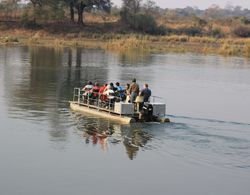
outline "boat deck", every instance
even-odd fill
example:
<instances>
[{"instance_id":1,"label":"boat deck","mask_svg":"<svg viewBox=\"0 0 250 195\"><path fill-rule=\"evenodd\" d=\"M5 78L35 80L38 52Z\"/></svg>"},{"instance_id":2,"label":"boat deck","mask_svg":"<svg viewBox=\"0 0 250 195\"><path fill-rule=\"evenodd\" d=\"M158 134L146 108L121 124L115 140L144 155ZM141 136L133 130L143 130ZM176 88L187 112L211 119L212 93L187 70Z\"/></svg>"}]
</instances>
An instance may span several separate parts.
<instances>
[{"instance_id":1,"label":"boat deck","mask_svg":"<svg viewBox=\"0 0 250 195\"><path fill-rule=\"evenodd\" d=\"M83 112L96 115L99 116L113 120L119 121L126 124L132 123L136 122L136 118L139 116L133 115L126 115L118 114L111 109L102 108L97 106L83 103L79 103L76 101L70 101L70 108L75 111Z\"/></svg>"}]
</instances>

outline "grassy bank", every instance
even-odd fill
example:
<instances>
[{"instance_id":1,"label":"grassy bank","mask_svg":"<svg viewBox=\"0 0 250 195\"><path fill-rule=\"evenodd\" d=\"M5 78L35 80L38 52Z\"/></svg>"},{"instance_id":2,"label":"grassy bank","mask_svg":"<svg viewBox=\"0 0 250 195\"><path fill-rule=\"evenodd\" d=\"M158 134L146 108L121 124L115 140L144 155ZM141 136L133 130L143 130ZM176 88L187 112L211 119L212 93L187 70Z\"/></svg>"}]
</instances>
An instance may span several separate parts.
<instances>
[{"instance_id":1,"label":"grassy bank","mask_svg":"<svg viewBox=\"0 0 250 195\"><path fill-rule=\"evenodd\" d=\"M103 33L97 33L81 31L76 33L72 32L62 33L51 33L45 30L37 30L17 29L15 30L6 30L0 32L0 45L35 45L55 47L75 47L96 48L100 48L108 50L112 50L118 52L126 52L133 49L151 52L163 53L166 52L194 52L206 54L218 54L230 56L239 56L250 57L250 38L218 38L220 39L209 37L193 37L182 35L156 36L137 34L132 33L122 34L109 32Z\"/></svg>"}]
</instances>

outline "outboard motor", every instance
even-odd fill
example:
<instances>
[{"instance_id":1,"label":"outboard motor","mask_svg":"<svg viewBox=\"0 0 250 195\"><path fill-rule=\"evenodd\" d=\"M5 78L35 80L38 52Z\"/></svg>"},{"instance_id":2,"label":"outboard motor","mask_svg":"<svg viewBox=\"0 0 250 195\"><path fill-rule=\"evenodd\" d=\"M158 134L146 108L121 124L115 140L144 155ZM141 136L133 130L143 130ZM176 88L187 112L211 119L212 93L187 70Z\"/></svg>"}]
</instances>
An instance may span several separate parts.
<instances>
[{"instance_id":1,"label":"outboard motor","mask_svg":"<svg viewBox=\"0 0 250 195\"><path fill-rule=\"evenodd\" d=\"M145 121L147 122L152 121L153 121L153 108L152 104L147 104L149 103L145 104L144 104L142 108L141 114L141 118Z\"/></svg>"}]
</instances>

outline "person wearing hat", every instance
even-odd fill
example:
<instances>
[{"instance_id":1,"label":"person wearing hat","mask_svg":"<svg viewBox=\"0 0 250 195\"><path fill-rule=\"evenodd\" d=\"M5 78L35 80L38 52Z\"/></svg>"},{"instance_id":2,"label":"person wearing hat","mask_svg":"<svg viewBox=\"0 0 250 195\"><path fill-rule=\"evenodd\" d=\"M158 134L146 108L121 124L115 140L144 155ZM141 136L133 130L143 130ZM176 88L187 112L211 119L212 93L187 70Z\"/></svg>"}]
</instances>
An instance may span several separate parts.
<instances>
[{"instance_id":1,"label":"person wearing hat","mask_svg":"<svg viewBox=\"0 0 250 195\"><path fill-rule=\"evenodd\" d=\"M130 98L130 100L133 104L135 100L139 93L139 86L136 82L136 81L135 77L132 81L132 85L131 83L129 90Z\"/></svg>"}]
</instances>

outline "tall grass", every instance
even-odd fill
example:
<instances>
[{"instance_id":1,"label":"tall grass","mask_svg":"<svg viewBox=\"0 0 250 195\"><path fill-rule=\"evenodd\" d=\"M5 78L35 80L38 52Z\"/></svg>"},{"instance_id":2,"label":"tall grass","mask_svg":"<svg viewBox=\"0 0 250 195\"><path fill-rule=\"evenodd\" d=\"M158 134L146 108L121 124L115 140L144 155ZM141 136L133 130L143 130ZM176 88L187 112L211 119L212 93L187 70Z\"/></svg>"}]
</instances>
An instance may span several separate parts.
<instances>
[{"instance_id":1,"label":"tall grass","mask_svg":"<svg viewBox=\"0 0 250 195\"><path fill-rule=\"evenodd\" d=\"M172 35L156 36L139 34L129 33L131 34L108 33L92 33L83 31L75 33L61 34L51 34L38 31L24 32L18 32L19 34L9 33L9 36L0 33L0 44L11 44L34 45L43 45L60 48L63 47L75 47L96 48L100 48L124 53L135 50L151 52L158 52L162 53L167 52L195 52L207 54L214 53L225 55L236 55L250 57L250 38L220 38L180 35Z\"/></svg>"},{"instance_id":2,"label":"tall grass","mask_svg":"<svg viewBox=\"0 0 250 195\"><path fill-rule=\"evenodd\" d=\"M139 49L143 50L147 49L148 41L145 39L134 36L130 36L132 37L127 37L120 39L113 39L109 40L106 44L106 49L122 51L137 49Z\"/></svg>"},{"instance_id":3,"label":"tall grass","mask_svg":"<svg viewBox=\"0 0 250 195\"><path fill-rule=\"evenodd\" d=\"M243 51L245 56L250 57L250 43L248 43L248 44L244 46L244 50Z\"/></svg>"}]
</instances>

